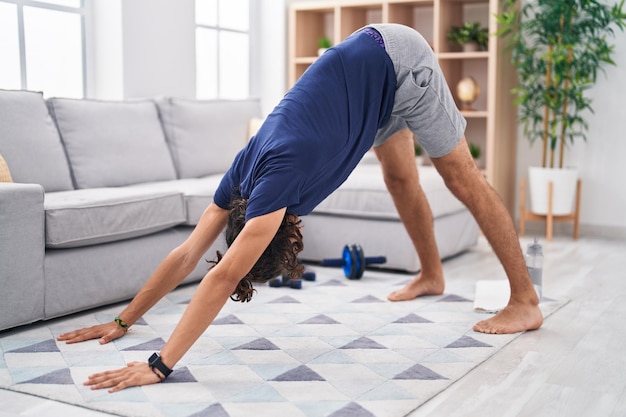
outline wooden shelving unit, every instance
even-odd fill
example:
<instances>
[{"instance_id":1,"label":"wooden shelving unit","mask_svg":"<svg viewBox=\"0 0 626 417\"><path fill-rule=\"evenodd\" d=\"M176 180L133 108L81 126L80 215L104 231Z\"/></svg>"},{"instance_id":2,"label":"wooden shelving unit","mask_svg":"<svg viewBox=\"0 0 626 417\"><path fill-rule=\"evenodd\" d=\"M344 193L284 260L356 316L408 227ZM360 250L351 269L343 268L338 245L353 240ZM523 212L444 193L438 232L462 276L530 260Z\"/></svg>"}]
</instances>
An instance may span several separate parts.
<instances>
[{"instance_id":1,"label":"wooden shelving unit","mask_svg":"<svg viewBox=\"0 0 626 417\"><path fill-rule=\"evenodd\" d=\"M472 106L475 110L462 112L468 122L466 133L468 141L478 144L483 152L478 164L512 213L514 209L515 191L516 132L517 128L516 113L510 91L515 82L515 75L501 39L491 35L487 51L462 52L448 43L446 36L450 26L477 21L489 28L489 33L494 34L498 27L494 16L499 12L499 0L330 0L294 2L289 5L289 19L288 82L290 87L317 58L318 40L324 36L330 38L335 45L356 30L370 23L398 23L413 27L421 33L431 45L454 96L456 84L462 77L473 76L480 86L481 94Z\"/></svg>"}]
</instances>

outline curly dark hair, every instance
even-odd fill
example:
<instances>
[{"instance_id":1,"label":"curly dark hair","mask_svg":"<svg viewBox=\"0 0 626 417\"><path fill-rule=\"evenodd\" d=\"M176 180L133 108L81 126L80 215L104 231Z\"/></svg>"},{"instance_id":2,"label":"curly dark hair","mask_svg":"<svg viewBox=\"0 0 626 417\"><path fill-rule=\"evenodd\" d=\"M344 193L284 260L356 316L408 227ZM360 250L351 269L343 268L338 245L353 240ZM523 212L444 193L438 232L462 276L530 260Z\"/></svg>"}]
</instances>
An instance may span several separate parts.
<instances>
[{"instance_id":1,"label":"curly dark hair","mask_svg":"<svg viewBox=\"0 0 626 417\"><path fill-rule=\"evenodd\" d=\"M249 302L255 292L252 283L264 283L281 275L287 275L292 279L300 279L304 271L304 266L298 263L297 255L303 250L303 240L300 228L301 220L295 215L286 213L276 234L270 243L256 263L246 276L241 279L230 298L235 301L244 302ZM225 232L225 239L228 247L230 247L245 225L245 217L248 200L240 197L235 197L231 201L228 223ZM209 262L215 266L224 256L217 250L217 260Z\"/></svg>"}]
</instances>

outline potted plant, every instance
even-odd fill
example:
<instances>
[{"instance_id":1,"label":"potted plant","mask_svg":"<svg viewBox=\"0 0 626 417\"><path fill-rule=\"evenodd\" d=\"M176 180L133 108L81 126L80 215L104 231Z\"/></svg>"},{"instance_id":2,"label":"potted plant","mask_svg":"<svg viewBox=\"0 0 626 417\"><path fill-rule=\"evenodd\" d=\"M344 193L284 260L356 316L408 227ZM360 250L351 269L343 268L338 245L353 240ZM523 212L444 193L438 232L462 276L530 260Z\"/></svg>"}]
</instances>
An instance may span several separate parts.
<instances>
[{"instance_id":1,"label":"potted plant","mask_svg":"<svg viewBox=\"0 0 626 417\"><path fill-rule=\"evenodd\" d=\"M488 42L488 28L481 28L480 22L467 22L460 26L452 26L448 32L447 37L448 41L453 44L457 44L462 46L464 52L476 51L480 49L482 50L486 50Z\"/></svg>"},{"instance_id":2,"label":"potted plant","mask_svg":"<svg viewBox=\"0 0 626 417\"><path fill-rule=\"evenodd\" d=\"M332 47L332 43L330 39L326 36L322 36L318 41L318 55L322 55L328 48Z\"/></svg>"},{"instance_id":3,"label":"potted plant","mask_svg":"<svg viewBox=\"0 0 626 417\"><path fill-rule=\"evenodd\" d=\"M524 3L519 7L516 0L504 0L503 11L497 18L499 25L498 35L506 37L512 54L512 62L518 75L518 85L511 91L516 97L520 121L524 127L524 134L531 144L540 139L543 146L542 164L540 168L529 167L529 177L531 200L531 211L537 214L547 214L548 180L553 182L553 215L571 214L576 190L577 170L564 168L564 155L567 145L580 138L586 140L587 117L592 114L591 100L585 93L596 83L598 71L606 64L614 64L612 57L614 46L610 45L607 38L614 35L613 27L623 30L626 25L626 15L623 10L624 0L618 4L610 6L597 0L540 0ZM554 158L558 151L558 163Z\"/></svg>"}]
</instances>

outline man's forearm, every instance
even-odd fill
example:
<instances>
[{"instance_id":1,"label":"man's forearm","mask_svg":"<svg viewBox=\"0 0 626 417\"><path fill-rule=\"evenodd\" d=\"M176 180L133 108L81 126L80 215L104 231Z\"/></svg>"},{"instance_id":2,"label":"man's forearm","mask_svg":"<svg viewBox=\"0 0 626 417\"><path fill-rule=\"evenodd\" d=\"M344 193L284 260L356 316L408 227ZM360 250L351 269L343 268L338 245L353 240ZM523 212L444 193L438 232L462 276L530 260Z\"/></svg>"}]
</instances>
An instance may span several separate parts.
<instances>
[{"instance_id":1,"label":"man's forearm","mask_svg":"<svg viewBox=\"0 0 626 417\"><path fill-rule=\"evenodd\" d=\"M170 253L159 266L126 309L120 314L120 318L125 322L130 325L136 321L164 296L179 285L193 270L204 254L215 241L223 229L227 221L228 211L222 209L212 203L205 211L191 234L185 242Z\"/></svg>"},{"instance_id":2,"label":"man's forearm","mask_svg":"<svg viewBox=\"0 0 626 417\"><path fill-rule=\"evenodd\" d=\"M185 311L179 323L161 352L162 362L171 369L210 325L235 289L238 283L252 268L275 235L287 210L283 208L274 212L249 220L222 259L207 275L200 284L194 296Z\"/></svg>"},{"instance_id":3,"label":"man's forearm","mask_svg":"<svg viewBox=\"0 0 626 417\"><path fill-rule=\"evenodd\" d=\"M120 313L119 317L130 326L135 322L162 298L180 284L193 270L197 262L189 261L185 259L185 254L180 247L170 252L128 306Z\"/></svg>"},{"instance_id":4,"label":"man's forearm","mask_svg":"<svg viewBox=\"0 0 626 417\"><path fill-rule=\"evenodd\" d=\"M185 311L179 323L161 352L163 363L172 369L175 365L209 326L218 314L233 292L237 284L236 281L221 278L216 274L209 273L201 283Z\"/></svg>"}]
</instances>

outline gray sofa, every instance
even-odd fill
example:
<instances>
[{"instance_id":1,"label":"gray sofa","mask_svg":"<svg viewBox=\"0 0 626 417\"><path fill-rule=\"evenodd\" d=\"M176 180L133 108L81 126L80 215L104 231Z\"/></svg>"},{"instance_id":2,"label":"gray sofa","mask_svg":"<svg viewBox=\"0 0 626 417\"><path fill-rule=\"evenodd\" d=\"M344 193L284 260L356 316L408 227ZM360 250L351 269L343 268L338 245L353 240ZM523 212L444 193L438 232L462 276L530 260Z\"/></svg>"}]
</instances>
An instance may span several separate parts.
<instances>
[{"instance_id":1,"label":"gray sofa","mask_svg":"<svg viewBox=\"0 0 626 417\"><path fill-rule=\"evenodd\" d=\"M249 121L260 116L260 103L255 99L232 101L202 101L166 98L152 100L104 101L55 98L46 100L37 92L0 90L0 154L7 163L13 182L0 182L0 330L48 319L132 298L167 253L185 240L212 199L214 190L237 152L247 142ZM387 255L387 268L415 271L419 269L419 263L382 182L379 166L368 155L345 184L305 218L305 248L302 259L316 261L326 257L338 257L345 243L360 243L370 255ZM478 229L466 210L452 197L432 168L424 167L421 178L435 212L435 226L442 257L454 255L477 243ZM202 261L185 282L197 281L206 274L207 264ZM226 250L220 239L205 255L213 260L216 250Z\"/></svg>"},{"instance_id":2,"label":"gray sofa","mask_svg":"<svg viewBox=\"0 0 626 417\"><path fill-rule=\"evenodd\" d=\"M13 182L0 184L0 330L132 298L162 259L188 236L204 210L212 200L213 192L237 152L247 142L248 120L260 116L259 100L223 101L195 101L170 98L116 102L54 98L45 101L40 93L0 90L0 152L8 166ZM201 262L186 282L202 279L207 269L207 263ZM206 254L212 260L217 249L225 250L220 240Z\"/></svg>"},{"instance_id":3,"label":"gray sofa","mask_svg":"<svg viewBox=\"0 0 626 417\"><path fill-rule=\"evenodd\" d=\"M325 258L339 258L344 245L357 243L361 245L366 256L385 256L388 261L384 264L371 266L377 268L415 272L421 267L413 245L406 232L384 183L380 166L371 151L364 158L342 186L321 203L311 214L303 219L305 243L301 258L306 261L318 261ZM466 207L447 189L442 178L433 166L418 166L420 183L427 197L433 214L435 234L440 257L445 259L465 251L477 243L479 232L478 226Z\"/></svg>"}]
</instances>

